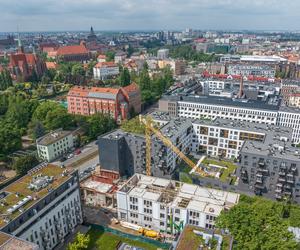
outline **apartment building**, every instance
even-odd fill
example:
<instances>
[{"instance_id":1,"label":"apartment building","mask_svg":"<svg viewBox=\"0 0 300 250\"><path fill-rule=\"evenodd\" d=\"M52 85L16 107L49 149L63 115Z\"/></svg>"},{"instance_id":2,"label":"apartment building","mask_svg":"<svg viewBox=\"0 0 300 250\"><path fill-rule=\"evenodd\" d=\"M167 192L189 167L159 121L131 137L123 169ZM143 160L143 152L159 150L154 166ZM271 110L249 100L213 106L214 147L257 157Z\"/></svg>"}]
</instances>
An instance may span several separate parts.
<instances>
[{"instance_id":1,"label":"apartment building","mask_svg":"<svg viewBox=\"0 0 300 250\"><path fill-rule=\"evenodd\" d=\"M27 174L1 190L0 208L2 216L0 220L0 231L38 245L38 249L53 249L61 243L67 235L74 231L75 227L83 222L78 177L77 171L72 171L53 165L49 165L44 163L31 170ZM22 249L17 247L13 249Z\"/></svg>"},{"instance_id":2,"label":"apartment building","mask_svg":"<svg viewBox=\"0 0 300 250\"><path fill-rule=\"evenodd\" d=\"M300 143L300 110L295 108L283 107L281 106L281 99L276 96L267 99L263 101L258 100L240 99L233 99L216 96L197 96L193 95L185 96L180 96L171 95L162 97L159 101L159 110L167 112L172 116L176 116L195 119L206 118L212 119L221 118L238 121L243 121L264 124L275 125L292 128L293 129L292 138L293 143L297 144Z\"/></svg>"},{"instance_id":3,"label":"apartment building","mask_svg":"<svg viewBox=\"0 0 300 250\"><path fill-rule=\"evenodd\" d=\"M290 129L287 128L277 127L274 131L272 136L267 137L263 143L258 141L246 141L242 147L240 152L241 168L239 168L239 175L241 179L239 183L240 188L247 188L254 193L258 195L262 195L269 198L281 200L284 199L290 199L300 204L300 180L299 176L300 158L300 153L298 148L292 147L289 139L290 133Z\"/></svg>"},{"instance_id":4,"label":"apartment building","mask_svg":"<svg viewBox=\"0 0 300 250\"><path fill-rule=\"evenodd\" d=\"M227 72L229 75L233 75L252 76L262 76L270 78L274 78L276 73L275 66L267 65L263 65L239 64L228 64L227 67Z\"/></svg>"},{"instance_id":5,"label":"apartment building","mask_svg":"<svg viewBox=\"0 0 300 250\"><path fill-rule=\"evenodd\" d=\"M300 93L293 93L289 95L288 98L287 104L288 106L300 108Z\"/></svg>"},{"instance_id":6,"label":"apartment building","mask_svg":"<svg viewBox=\"0 0 300 250\"><path fill-rule=\"evenodd\" d=\"M94 66L93 71L93 73L94 79L103 80L109 79L117 76L118 74L119 76L119 67L116 63L112 62L99 62Z\"/></svg>"},{"instance_id":7,"label":"apartment building","mask_svg":"<svg viewBox=\"0 0 300 250\"><path fill-rule=\"evenodd\" d=\"M197 185L192 185L171 180L147 176L139 174L134 174L117 192L117 206L118 217L121 221L125 221L131 223L160 232L170 233L174 234L181 231L185 225L193 225L205 228L213 229L215 226L215 220L220 215L221 211L229 209L239 202L239 194L213 189L204 188Z\"/></svg>"},{"instance_id":8,"label":"apartment building","mask_svg":"<svg viewBox=\"0 0 300 250\"><path fill-rule=\"evenodd\" d=\"M99 137L98 139L99 151L99 159L101 168L113 171L119 172L121 176L128 175L126 176L131 176L135 173L146 174L146 145L145 136L132 133L128 133L119 129ZM152 135L152 162L153 160L152 175L155 176L169 178L172 176L178 162L178 156L169 148L164 145L163 142L154 135ZM192 125L191 120L182 118L178 118L171 120L161 121L161 132L176 146L184 153L189 153L192 136Z\"/></svg>"},{"instance_id":9,"label":"apartment building","mask_svg":"<svg viewBox=\"0 0 300 250\"><path fill-rule=\"evenodd\" d=\"M41 137L36 140L37 150L39 158L45 161L50 162L65 154L71 149L75 146L74 145L73 135L71 131L65 131L61 129L59 129L45 135L45 136Z\"/></svg>"}]
</instances>

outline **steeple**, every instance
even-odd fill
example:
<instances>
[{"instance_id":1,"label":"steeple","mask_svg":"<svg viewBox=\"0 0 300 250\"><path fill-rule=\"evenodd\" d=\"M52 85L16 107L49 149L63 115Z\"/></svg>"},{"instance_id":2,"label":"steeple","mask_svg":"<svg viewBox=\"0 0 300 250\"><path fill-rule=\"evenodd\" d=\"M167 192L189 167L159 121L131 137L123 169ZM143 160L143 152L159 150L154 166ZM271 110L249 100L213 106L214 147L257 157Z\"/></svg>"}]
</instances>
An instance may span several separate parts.
<instances>
[{"instance_id":1,"label":"steeple","mask_svg":"<svg viewBox=\"0 0 300 250\"><path fill-rule=\"evenodd\" d=\"M20 36L20 34L18 31L18 53L24 53L24 48L23 48Z\"/></svg>"},{"instance_id":2,"label":"steeple","mask_svg":"<svg viewBox=\"0 0 300 250\"><path fill-rule=\"evenodd\" d=\"M92 26L91 25L90 31L90 35L94 35L94 31Z\"/></svg>"}]
</instances>

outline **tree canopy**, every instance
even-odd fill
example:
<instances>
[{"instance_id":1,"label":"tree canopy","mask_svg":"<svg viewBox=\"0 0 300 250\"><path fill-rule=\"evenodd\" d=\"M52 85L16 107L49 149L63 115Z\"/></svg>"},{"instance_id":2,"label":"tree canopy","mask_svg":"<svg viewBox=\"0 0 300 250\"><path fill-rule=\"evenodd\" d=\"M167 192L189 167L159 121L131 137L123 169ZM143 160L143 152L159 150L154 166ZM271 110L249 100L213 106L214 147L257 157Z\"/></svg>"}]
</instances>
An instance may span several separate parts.
<instances>
[{"instance_id":1,"label":"tree canopy","mask_svg":"<svg viewBox=\"0 0 300 250\"><path fill-rule=\"evenodd\" d=\"M259 197L249 197L242 195L239 203L228 211L223 211L217 220L217 226L221 228L228 229L233 236L236 242L235 249L249 249L253 250L270 249L297 249L297 244L292 233L288 232L288 226L299 226L300 222L299 218L300 214L300 207L286 203L282 203L269 200Z\"/></svg>"},{"instance_id":2,"label":"tree canopy","mask_svg":"<svg viewBox=\"0 0 300 250\"><path fill-rule=\"evenodd\" d=\"M73 243L69 243L67 247L67 250L81 250L88 249L88 245L90 240L89 234L85 235L81 233L79 231L76 236L76 238L74 242Z\"/></svg>"},{"instance_id":3,"label":"tree canopy","mask_svg":"<svg viewBox=\"0 0 300 250\"><path fill-rule=\"evenodd\" d=\"M31 169L36 166L39 162L35 155L27 155L25 156L19 157L14 160L12 167L15 171L16 169L17 174L25 174Z\"/></svg>"}]
</instances>

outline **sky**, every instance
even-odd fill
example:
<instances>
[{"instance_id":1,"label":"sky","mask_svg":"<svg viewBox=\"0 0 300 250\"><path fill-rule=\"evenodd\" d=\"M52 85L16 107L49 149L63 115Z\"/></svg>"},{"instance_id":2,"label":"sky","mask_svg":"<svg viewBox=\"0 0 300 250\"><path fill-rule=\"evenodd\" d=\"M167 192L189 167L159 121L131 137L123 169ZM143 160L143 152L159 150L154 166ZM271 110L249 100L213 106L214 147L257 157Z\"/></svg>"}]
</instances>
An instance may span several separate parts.
<instances>
[{"instance_id":1,"label":"sky","mask_svg":"<svg viewBox=\"0 0 300 250\"><path fill-rule=\"evenodd\" d=\"M300 0L0 0L0 7L1 11L0 20L0 32L12 32L17 31L18 27L20 31L49 31L72 30L89 30L91 25L97 30L181 30L187 28L199 29L230 30L239 30L243 29L252 30L300 30L300 16L298 13L300 9Z\"/></svg>"}]
</instances>

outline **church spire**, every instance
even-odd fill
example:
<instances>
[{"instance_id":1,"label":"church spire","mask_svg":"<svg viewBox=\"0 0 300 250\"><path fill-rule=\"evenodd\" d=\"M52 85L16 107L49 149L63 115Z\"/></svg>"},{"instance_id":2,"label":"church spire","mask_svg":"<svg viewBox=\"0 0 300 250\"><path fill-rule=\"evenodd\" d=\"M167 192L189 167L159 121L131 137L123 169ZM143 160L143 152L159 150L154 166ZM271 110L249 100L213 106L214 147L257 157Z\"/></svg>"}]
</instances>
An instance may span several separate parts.
<instances>
[{"instance_id":1,"label":"church spire","mask_svg":"<svg viewBox=\"0 0 300 250\"><path fill-rule=\"evenodd\" d=\"M23 48L20 36L20 34L18 31L18 53L24 53L24 48Z\"/></svg>"}]
</instances>

